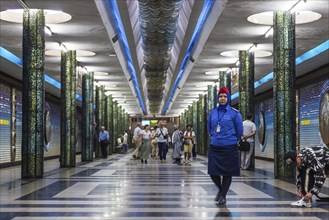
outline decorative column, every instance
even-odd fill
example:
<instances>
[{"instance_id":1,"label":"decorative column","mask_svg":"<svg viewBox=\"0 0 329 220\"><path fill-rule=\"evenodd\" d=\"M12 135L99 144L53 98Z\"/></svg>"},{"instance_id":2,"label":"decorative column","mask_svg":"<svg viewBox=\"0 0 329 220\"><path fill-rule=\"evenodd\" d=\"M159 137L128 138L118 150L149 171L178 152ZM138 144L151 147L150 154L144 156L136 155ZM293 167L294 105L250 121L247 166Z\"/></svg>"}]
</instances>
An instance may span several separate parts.
<instances>
[{"instance_id":1,"label":"decorative column","mask_svg":"<svg viewBox=\"0 0 329 220\"><path fill-rule=\"evenodd\" d=\"M218 90L222 87L224 86L227 87L231 95L231 73L227 73L226 71L219 71L219 77L218 82L219 80L219 86ZM216 104L218 101L219 100L216 100Z\"/></svg>"},{"instance_id":2,"label":"decorative column","mask_svg":"<svg viewBox=\"0 0 329 220\"><path fill-rule=\"evenodd\" d=\"M205 109L204 96L200 94L199 97L199 99L197 103L198 118L197 137L198 153L202 155L205 155L205 149L206 141L205 143L208 133L207 135L207 130L205 130L206 126L206 123L205 118L207 117L205 114Z\"/></svg>"},{"instance_id":3,"label":"decorative column","mask_svg":"<svg viewBox=\"0 0 329 220\"><path fill-rule=\"evenodd\" d=\"M250 114L254 114L254 54L253 52L245 51L239 51L239 59L240 63L239 70L239 109L243 120L246 120L247 115Z\"/></svg>"},{"instance_id":4,"label":"decorative column","mask_svg":"<svg viewBox=\"0 0 329 220\"><path fill-rule=\"evenodd\" d=\"M114 143L113 141L114 147L114 149L113 147L114 150L117 145L118 131L118 104L116 100L113 104L113 135Z\"/></svg>"},{"instance_id":5,"label":"decorative column","mask_svg":"<svg viewBox=\"0 0 329 220\"><path fill-rule=\"evenodd\" d=\"M113 112L112 107L113 103L112 96L106 96L106 112L105 117L106 121L105 125L109 133L110 137L109 151L109 155L111 155L112 154L115 142L115 140L113 136Z\"/></svg>"},{"instance_id":6,"label":"decorative column","mask_svg":"<svg viewBox=\"0 0 329 220\"><path fill-rule=\"evenodd\" d=\"M44 164L43 166L44 154L44 129L45 125L43 113L44 109L45 94L44 79L44 61L45 39L44 32L45 20L43 10L24 10L23 19L23 84L22 129L22 164L21 175L22 179L39 178L43 178Z\"/></svg>"},{"instance_id":7,"label":"decorative column","mask_svg":"<svg viewBox=\"0 0 329 220\"><path fill-rule=\"evenodd\" d=\"M274 174L275 178L294 178L294 170L285 167L284 154L290 150L296 150L296 109L295 72L295 14L288 11L279 11L274 13L273 30L274 30L273 41L274 72L273 91L274 115Z\"/></svg>"},{"instance_id":8,"label":"decorative column","mask_svg":"<svg viewBox=\"0 0 329 220\"><path fill-rule=\"evenodd\" d=\"M93 73L89 71L89 73L83 75L82 78L82 116L83 114L82 121L82 142L81 157L82 161L93 161L93 96L92 98L93 91L93 87L91 87L92 81L93 76L92 78Z\"/></svg>"},{"instance_id":9,"label":"decorative column","mask_svg":"<svg viewBox=\"0 0 329 220\"><path fill-rule=\"evenodd\" d=\"M104 96L105 90L104 86L97 86L96 89L96 115L97 133L97 138L100 131L101 126L105 126L105 122L104 117L105 113ZM96 158L100 158L102 157L100 147L98 140L97 141L97 142L95 150L95 156ZM108 129L107 127L106 129Z\"/></svg>"},{"instance_id":10,"label":"decorative column","mask_svg":"<svg viewBox=\"0 0 329 220\"><path fill-rule=\"evenodd\" d=\"M239 51L239 64L240 62L239 69L239 110L241 114L243 121L246 120L248 114L253 114L253 116L255 111L254 108L254 57L254 53L249 51ZM255 148L253 148L253 152L249 168L253 170L255 167Z\"/></svg>"},{"instance_id":11,"label":"decorative column","mask_svg":"<svg viewBox=\"0 0 329 220\"><path fill-rule=\"evenodd\" d=\"M60 162L60 167L75 167L76 163L76 122L77 118L75 105L76 85L76 51L70 51L65 52L62 51L61 58L61 130Z\"/></svg>"}]
</instances>

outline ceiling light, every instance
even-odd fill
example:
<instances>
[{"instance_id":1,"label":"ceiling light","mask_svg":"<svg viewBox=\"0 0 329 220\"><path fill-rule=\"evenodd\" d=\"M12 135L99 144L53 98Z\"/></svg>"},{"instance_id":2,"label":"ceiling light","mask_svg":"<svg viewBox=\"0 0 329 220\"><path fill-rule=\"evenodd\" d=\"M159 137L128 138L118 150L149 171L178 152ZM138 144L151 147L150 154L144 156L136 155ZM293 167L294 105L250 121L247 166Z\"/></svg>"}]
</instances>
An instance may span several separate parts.
<instances>
[{"instance_id":1,"label":"ceiling light","mask_svg":"<svg viewBox=\"0 0 329 220\"><path fill-rule=\"evenodd\" d=\"M114 53L110 53L109 56L112 57L116 57L116 54Z\"/></svg>"},{"instance_id":2,"label":"ceiling light","mask_svg":"<svg viewBox=\"0 0 329 220\"><path fill-rule=\"evenodd\" d=\"M48 24L54 24L63 23L68 21L71 20L72 16L67 13L61 11L49 10L44 10L45 19L45 23ZM23 15L24 9L9 9L11 10L1 11L0 14L0 19L5 21L17 23L23 23Z\"/></svg>"},{"instance_id":3,"label":"ceiling light","mask_svg":"<svg viewBox=\"0 0 329 220\"><path fill-rule=\"evenodd\" d=\"M272 11L267 11L269 12L264 12L252 15L247 18L248 21L252 23L266 25L273 25L273 16L274 12ZM295 13L296 15L296 24L301 24L310 23L318 20L322 17L320 13L309 11L299 11Z\"/></svg>"},{"instance_id":4,"label":"ceiling light","mask_svg":"<svg viewBox=\"0 0 329 220\"><path fill-rule=\"evenodd\" d=\"M256 58L263 57L268 57L272 55L272 52L259 50L255 50L257 51L254 51L254 55ZM239 56L239 51L237 50L235 51L226 51L219 54L226 57L231 57L238 58ZM228 68L224 69L227 70L227 69Z\"/></svg>"},{"instance_id":5,"label":"ceiling light","mask_svg":"<svg viewBox=\"0 0 329 220\"><path fill-rule=\"evenodd\" d=\"M95 52L84 50L76 50L76 56L79 57L88 57L95 56L96 54ZM61 55L61 51L57 50L47 50L46 52L45 50L45 55L50 56L56 56L60 57ZM62 44L61 42L60 44Z\"/></svg>"},{"instance_id":6,"label":"ceiling light","mask_svg":"<svg viewBox=\"0 0 329 220\"><path fill-rule=\"evenodd\" d=\"M94 72L94 76L107 76L110 74L107 72Z\"/></svg>"}]
</instances>

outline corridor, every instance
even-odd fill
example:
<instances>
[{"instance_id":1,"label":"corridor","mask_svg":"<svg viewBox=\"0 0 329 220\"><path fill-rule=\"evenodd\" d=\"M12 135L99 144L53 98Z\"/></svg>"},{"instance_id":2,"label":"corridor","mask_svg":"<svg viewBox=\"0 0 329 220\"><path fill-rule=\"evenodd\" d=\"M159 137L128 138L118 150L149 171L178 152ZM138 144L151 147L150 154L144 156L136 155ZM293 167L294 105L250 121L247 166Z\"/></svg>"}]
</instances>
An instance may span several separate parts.
<instances>
[{"instance_id":1,"label":"corridor","mask_svg":"<svg viewBox=\"0 0 329 220\"><path fill-rule=\"evenodd\" d=\"M20 166L1 169L1 194L0 219L30 220L47 219L71 219L113 219L120 220L127 219L142 220L155 219L159 220L170 219L174 220L187 219L195 220L224 219L268 219L287 219L302 220L329 219L329 203L314 202L313 208L291 208L290 203L296 200L294 183L289 183L273 178L273 163L256 160L256 171L241 171L241 177L234 177L227 199L227 206L217 206L213 200L217 190L207 174L207 158L199 156L189 164L183 165L173 164L171 158L164 164L152 159L146 164L141 164L140 160L134 160L131 155L115 154L106 159L99 159L89 163L77 163L76 168L59 168L58 159L45 161L45 179L24 181L20 180ZM320 196L329 196L329 185L327 180ZM170 151L167 158L171 157ZM76 161L80 161L79 155Z\"/></svg>"}]
</instances>

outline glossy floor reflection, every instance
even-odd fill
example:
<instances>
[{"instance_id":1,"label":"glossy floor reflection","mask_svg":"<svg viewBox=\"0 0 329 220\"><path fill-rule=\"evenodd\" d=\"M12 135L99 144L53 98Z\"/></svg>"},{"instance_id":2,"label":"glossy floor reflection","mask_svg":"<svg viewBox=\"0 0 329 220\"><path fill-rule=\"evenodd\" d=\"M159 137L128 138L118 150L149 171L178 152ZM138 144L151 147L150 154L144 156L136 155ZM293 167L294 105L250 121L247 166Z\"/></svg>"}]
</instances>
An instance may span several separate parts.
<instances>
[{"instance_id":1,"label":"glossy floor reflection","mask_svg":"<svg viewBox=\"0 0 329 220\"><path fill-rule=\"evenodd\" d=\"M315 202L313 208L290 208L290 202L297 200L294 184L273 178L273 163L256 160L256 171L242 171L241 176L233 179L232 185L227 197L227 205L218 207L213 200L217 190L207 174L207 161L205 157L199 157L188 164L179 166L169 159L166 163L160 163L156 160L150 159L148 164L141 164L140 160L135 160L129 155L113 155L106 160L100 159L90 163L78 163L76 168L68 169L59 169L58 159L45 162L45 177L41 180L20 181L20 166L0 170L1 184L1 192L0 219L30 220L49 219L116 219L121 220L126 219L161 220L168 219L172 220L191 219L199 220L218 219L250 219L254 220L291 219L298 220L329 219L329 203ZM323 196L329 196L329 185L327 181L322 191ZM168 159L171 156L169 151Z\"/></svg>"}]
</instances>

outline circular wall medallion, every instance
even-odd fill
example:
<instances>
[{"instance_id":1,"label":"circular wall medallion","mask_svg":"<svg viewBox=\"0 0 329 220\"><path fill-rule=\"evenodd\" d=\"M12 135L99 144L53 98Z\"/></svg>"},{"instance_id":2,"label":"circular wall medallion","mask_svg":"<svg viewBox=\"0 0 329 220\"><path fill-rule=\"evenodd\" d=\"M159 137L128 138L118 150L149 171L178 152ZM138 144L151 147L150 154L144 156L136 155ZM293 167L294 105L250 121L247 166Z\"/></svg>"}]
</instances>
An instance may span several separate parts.
<instances>
[{"instance_id":1,"label":"circular wall medallion","mask_svg":"<svg viewBox=\"0 0 329 220\"><path fill-rule=\"evenodd\" d=\"M50 107L48 103L46 101L45 105L44 114L44 124L45 122L44 131L44 145L45 151L48 151L50 146L50 144L49 144L51 139L52 127L50 115Z\"/></svg>"},{"instance_id":2,"label":"circular wall medallion","mask_svg":"<svg viewBox=\"0 0 329 220\"><path fill-rule=\"evenodd\" d=\"M329 147L329 102L329 80L327 80L323 86L321 90L320 100L319 111L319 127L322 140L324 144L328 147Z\"/></svg>"},{"instance_id":3,"label":"circular wall medallion","mask_svg":"<svg viewBox=\"0 0 329 220\"><path fill-rule=\"evenodd\" d=\"M265 151L266 143L266 130L265 115L263 109L263 103L261 103L259 111L258 124L258 137L260 145L260 148L263 153Z\"/></svg>"}]
</instances>

